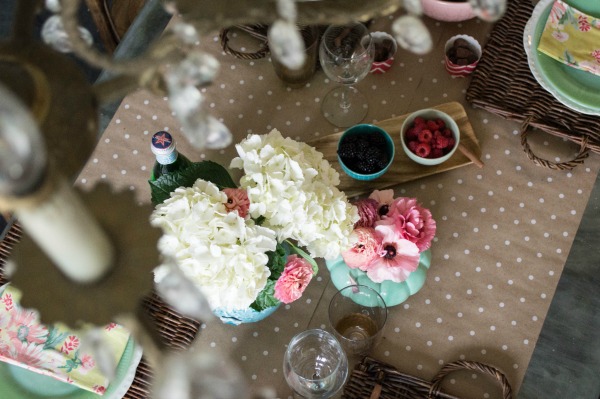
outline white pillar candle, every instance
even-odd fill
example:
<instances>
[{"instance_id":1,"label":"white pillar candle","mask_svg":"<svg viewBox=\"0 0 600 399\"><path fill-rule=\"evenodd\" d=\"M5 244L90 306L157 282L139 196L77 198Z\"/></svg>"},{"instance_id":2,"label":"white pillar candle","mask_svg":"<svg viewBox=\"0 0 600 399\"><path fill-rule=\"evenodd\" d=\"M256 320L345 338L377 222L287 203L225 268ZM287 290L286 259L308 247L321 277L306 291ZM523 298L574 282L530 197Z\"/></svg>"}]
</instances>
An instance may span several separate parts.
<instances>
[{"instance_id":1,"label":"white pillar candle","mask_svg":"<svg viewBox=\"0 0 600 399\"><path fill-rule=\"evenodd\" d=\"M80 283L91 283L102 277L113 263L114 249L105 233L90 213L72 187L63 179L58 179L52 193L43 201L32 206L19 207L14 212L23 228L54 263L69 278Z\"/></svg>"}]
</instances>

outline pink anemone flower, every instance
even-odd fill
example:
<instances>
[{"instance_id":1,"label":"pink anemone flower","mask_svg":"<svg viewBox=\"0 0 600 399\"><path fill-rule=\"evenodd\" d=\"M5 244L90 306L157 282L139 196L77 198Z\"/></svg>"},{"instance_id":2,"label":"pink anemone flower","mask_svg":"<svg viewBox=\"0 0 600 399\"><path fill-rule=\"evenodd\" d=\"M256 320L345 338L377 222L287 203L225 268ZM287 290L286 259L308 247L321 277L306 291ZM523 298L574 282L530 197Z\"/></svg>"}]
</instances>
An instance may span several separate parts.
<instances>
[{"instance_id":1,"label":"pink anemone flower","mask_svg":"<svg viewBox=\"0 0 600 399\"><path fill-rule=\"evenodd\" d=\"M387 214L389 210L389 206L391 205L394 200L394 192L391 188L386 190L375 190L370 194L369 198L377 201L379 205L378 206L378 213L380 219Z\"/></svg>"},{"instance_id":2,"label":"pink anemone flower","mask_svg":"<svg viewBox=\"0 0 600 399\"><path fill-rule=\"evenodd\" d=\"M409 275L417 269L419 263L420 255L419 250L416 244L399 236L396 231L394 225L382 223L375 228L382 239L380 257L372 261L367 271L367 276L375 282L379 283L388 280L395 282L401 282L407 279Z\"/></svg>"}]
</instances>

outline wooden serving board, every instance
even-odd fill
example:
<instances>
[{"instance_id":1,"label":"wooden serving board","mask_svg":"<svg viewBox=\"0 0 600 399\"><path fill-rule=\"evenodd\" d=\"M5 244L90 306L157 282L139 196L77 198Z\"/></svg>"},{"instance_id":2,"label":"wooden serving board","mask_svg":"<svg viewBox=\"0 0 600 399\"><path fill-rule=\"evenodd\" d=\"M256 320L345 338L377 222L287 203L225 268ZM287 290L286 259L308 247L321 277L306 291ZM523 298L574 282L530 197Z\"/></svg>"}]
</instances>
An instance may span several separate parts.
<instances>
[{"instance_id":1,"label":"wooden serving board","mask_svg":"<svg viewBox=\"0 0 600 399\"><path fill-rule=\"evenodd\" d=\"M374 123L388 132L394 141L395 145L395 154L393 162L388 171L380 178L370 181L359 181L348 176L341 168L337 159L337 147L339 139L344 132L336 133L318 138L308 143L324 154L324 158L340 173L340 184L338 188L345 192L348 197L370 193L372 190L388 188L400 184L474 163L461 152L457 150L450 159L440 165L432 166L424 166L413 161L404 153L400 140L400 130L403 122L410 113L404 115ZM457 102L451 102L432 107L448 114L455 120L460 130L460 143L479 158L481 157L481 151L478 140L469 121L463 106Z\"/></svg>"}]
</instances>

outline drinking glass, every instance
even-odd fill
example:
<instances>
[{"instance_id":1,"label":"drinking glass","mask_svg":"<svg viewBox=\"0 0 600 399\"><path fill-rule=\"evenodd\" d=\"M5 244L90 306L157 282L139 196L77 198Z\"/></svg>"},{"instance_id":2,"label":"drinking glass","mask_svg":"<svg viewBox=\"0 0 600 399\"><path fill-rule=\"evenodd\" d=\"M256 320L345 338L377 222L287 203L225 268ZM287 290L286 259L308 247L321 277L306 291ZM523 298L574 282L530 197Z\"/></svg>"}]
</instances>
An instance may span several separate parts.
<instances>
[{"instance_id":1,"label":"drinking glass","mask_svg":"<svg viewBox=\"0 0 600 399\"><path fill-rule=\"evenodd\" d=\"M316 70L320 31L317 25L300 26L300 33L304 39L305 49L305 62L299 69L291 69L279 61L276 57L272 57L272 65L277 76L289 86L293 88L299 88L304 86L313 76Z\"/></svg>"},{"instance_id":2,"label":"drinking glass","mask_svg":"<svg viewBox=\"0 0 600 399\"><path fill-rule=\"evenodd\" d=\"M331 300L329 307L329 321L335 335L348 355L366 355L380 342L387 317L387 307L384 300L378 292L366 285L350 285L338 291Z\"/></svg>"},{"instance_id":3,"label":"drinking glass","mask_svg":"<svg viewBox=\"0 0 600 399\"><path fill-rule=\"evenodd\" d=\"M322 110L326 120L339 127L347 127L359 123L366 115L368 108L368 103L366 97L351 85L360 81L369 73L374 57L375 50L372 38L366 26L359 22L352 22L345 25L330 25L323 34L319 49L319 55L321 66L329 78L342 85L331 90L324 98L322 104Z\"/></svg>"},{"instance_id":4,"label":"drinking glass","mask_svg":"<svg viewBox=\"0 0 600 399\"><path fill-rule=\"evenodd\" d=\"M343 349L333 335L323 329L312 329L300 333L293 337L289 344L284 356L283 366L285 379L295 395L310 399L322 399L329 398L336 394L343 385L348 374L348 361Z\"/></svg>"}]
</instances>

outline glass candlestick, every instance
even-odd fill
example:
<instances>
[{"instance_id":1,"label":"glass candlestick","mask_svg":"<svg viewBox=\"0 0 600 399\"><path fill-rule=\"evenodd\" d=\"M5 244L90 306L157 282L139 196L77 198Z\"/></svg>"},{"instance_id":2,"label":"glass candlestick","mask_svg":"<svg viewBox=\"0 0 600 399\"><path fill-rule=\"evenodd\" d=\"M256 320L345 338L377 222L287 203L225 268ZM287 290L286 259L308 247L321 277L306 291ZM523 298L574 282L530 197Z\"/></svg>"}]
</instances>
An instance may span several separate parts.
<instances>
[{"instance_id":1,"label":"glass candlestick","mask_svg":"<svg viewBox=\"0 0 600 399\"><path fill-rule=\"evenodd\" d=\"M91 283L102 277L112 264L114 255L112 244L98 224L91 216L83 203L66 180L58 178L51 193L45 198L31 206L23 206L13 210L16 217L25 230L53 262L68 278L81 283Z\"/></svg>"},{"instance_id":2,"label":"glass candlestick","mask_svg":"<svg viewBox=\"0 0 600 399\"><path fill-rule=\"evenodd\" d=\"M83 283L93 282L101 277L107 272L113 261L113 248L107 237L98 224L91 216L82 202L65 179L58 174L50 172L44 143L35 122L25 106L6 89L0 86L0 210L14 212L22 226L59 269L72 280Z\"/></svg>"}]
</instances>

